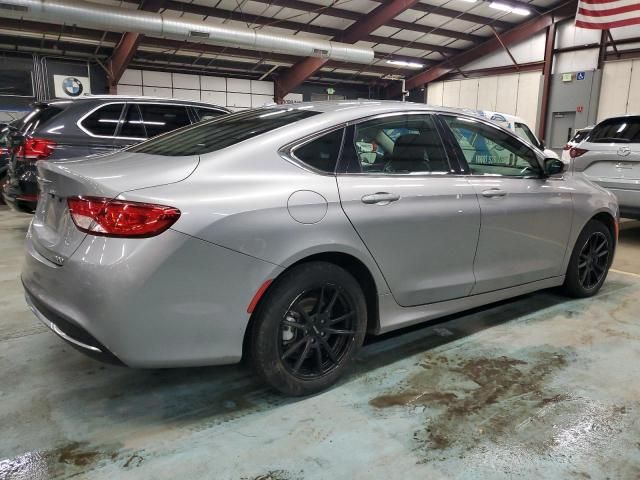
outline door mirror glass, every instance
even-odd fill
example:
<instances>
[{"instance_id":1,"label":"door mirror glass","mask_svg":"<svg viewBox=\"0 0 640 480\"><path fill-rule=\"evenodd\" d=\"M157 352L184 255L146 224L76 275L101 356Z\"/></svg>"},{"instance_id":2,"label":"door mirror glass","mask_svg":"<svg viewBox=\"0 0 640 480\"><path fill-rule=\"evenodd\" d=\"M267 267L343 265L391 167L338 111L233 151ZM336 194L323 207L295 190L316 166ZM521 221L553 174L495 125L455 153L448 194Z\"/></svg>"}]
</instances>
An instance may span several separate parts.
<instances>
[{"instance_id":1,"label":"door mirror glass","mask_svg":"<svg viewBox=\"0 0 640 480\"><path fill-rule=\"evenodd\" d=\"M565 164L561 160L554 158L546 158L544 161L544 165L545 173L550 176L559 174L565 171Z\"/></svg>"}]
</instances>

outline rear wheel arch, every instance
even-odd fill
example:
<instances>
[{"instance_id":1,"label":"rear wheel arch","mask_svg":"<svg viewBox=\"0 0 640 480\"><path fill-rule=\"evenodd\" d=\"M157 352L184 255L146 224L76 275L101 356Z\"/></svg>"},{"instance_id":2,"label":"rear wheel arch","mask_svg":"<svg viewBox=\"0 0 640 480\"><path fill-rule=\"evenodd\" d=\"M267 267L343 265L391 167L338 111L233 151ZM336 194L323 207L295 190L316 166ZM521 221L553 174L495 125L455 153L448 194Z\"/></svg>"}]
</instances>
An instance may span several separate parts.
<instances>
[{"instance_id":1,"label":"rear wheel arch","mask_svg":"<svg viewBox=\"0 0 640 480\"><path fill-rule=\"evenodd\" d=\"M255 309L250 318L246 328L243 343L243 358L247 357L254 323L263 301L268 297L273 286L285 273L302 264L314 262L324 262L333 264L342 268L352 275L358 283L365 297L367 308L367 332L374 333L379 330L379 314L378 291L373 275L367 266L360 260L354 256L343 252L324 252L310 255L291 264L284 270L270 283L268 288L264 292L257 304Z\"/></svg>"}]
</instances>

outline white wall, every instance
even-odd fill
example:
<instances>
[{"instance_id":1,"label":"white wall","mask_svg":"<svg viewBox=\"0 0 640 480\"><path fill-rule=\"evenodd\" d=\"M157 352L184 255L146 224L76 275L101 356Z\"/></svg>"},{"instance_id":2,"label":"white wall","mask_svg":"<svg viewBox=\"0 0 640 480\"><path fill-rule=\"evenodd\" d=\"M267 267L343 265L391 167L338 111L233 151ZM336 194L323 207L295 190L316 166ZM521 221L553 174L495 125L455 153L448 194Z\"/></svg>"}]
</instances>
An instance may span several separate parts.
<instances>
[{"instance_id":1,"label":"white wall","mask_svg":"<svg viewBox=\"0 0 640 480\"><path fill-rule=\"evenodd\" d=\"M426 96L426 102L431 105L475 109L490 110L519 116L523 118L532 129L537 129L537 117L541 85L542 72L524 72L517 74L512 74L484 77L473 79L455 80L430 83L427 88Z\"/></svg>"},{"instance_id":2,"label":"white wall","mask_svg":"<svg viewBox=\"0 0 640 480\"><path fill-rule=\"evenodd\" d=\"M598 111L598 122L608 117L626 114L640 114L640 59L638 60L627 60L606 62L604 66Z\"/></svg>"},{"instance_id":3,"label":"white wall","mask_svg":"<svg viewBox=\"0 0 640 480\"><path fill-rule=\"evenodd\" d=\"M200 101L228 107L234 110L259 107L269 103L273 103L274 87L273 82L175 73L128 69L123 75L117 87L117 93L121 95L140 95L167 98L176 98L186 100Z\"/></svg>"},{"instance_id":4,"label":"white wall","mask_svg":"<svg viewBox=\"0 0 640 480\"><path fill-rule=\"evenodd\" d=\"M519 64L543 61L546 41L546 34L541 32L522 42L509 46L509 50ZM492 53L470 63L464 66L464 70L474 70L507 66L512 66L513 62L504 50L500 49Z\"/></svg>"}]
</instances>

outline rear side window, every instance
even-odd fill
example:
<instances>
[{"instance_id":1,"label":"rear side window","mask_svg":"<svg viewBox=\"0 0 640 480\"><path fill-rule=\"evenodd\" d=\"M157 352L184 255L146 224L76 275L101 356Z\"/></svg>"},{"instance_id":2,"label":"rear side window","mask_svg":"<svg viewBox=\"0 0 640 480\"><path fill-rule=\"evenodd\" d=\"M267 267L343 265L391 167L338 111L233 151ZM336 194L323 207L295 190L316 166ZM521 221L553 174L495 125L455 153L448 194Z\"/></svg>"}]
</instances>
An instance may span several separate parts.
<instances>
[{"instance_id":1,"label":"rear side window","mask_svg":"<svg viewBox=\"0 0 640 480\"><path fill-rule=\"evenodd\" d=\"M584 140L588 134L589 134L590 130L579 130L574 136L571 140L571 142L578 143Z\"/></svg>"},{"instance_id":2,"label":"rear side window","mask_svg":"<svg viewBox=\"0 0 640 480\"><path fill-rule=\"evenodd\" d=\"M618 143L640 143L640 117L621 117L619 118L613 118L605 120L597 125L592 131L590 135L589 141L596 143L607 143L611 142Z\"/></svg>"},{"instance_id":3,"label":"rear side window","mask_svg":"<svg viewBox=\"0 0 640 480\"><path fill-rule=\"evenodd\" d=\"M305 110L271 109L257 109L221 116L215 119L196 124L131 147L129 151L156 155L171 156L201 155L225 148L278 128L315 115L319 113Z\"/></svg>"},{"instance_id":4,"label":"rear side window","mask_svg":"<svg viewBox=\"0 0 640 480\"><path fill-rule=\"evenodd\" d=\"M137 105L133 104L129 104L127 112L123 120L120 131L118 134L119 137L143 140L147 138L144 125L138 109Z\"/></svg>"},{"instance_id":5,"label":"rear side window","mask_svg":"<svg viewBox=\"0 0 640 480\"><path fill-rule=\"evenodd\" d=\"M124 105L123 103L115 103L102 106L83 119L80 123L83 129L91 135L99 137L114 137Z\"/></svg>"},{"instance_id":6,"label":"rear side window","mask_svg":"<svg viewBox=\"0 0 640 480\"><path fill-rule=\"evenodd\" d=\"M305 144L293 150L293 154L296 158L305 164L317 170L328 173L334 173L342 144L343 134L343 129L328 133Z\"/></svg>"},{"instance_id":7,"label":"rear side window","mask_svg":"<svg viewBox=\"0 0 640 480\"><path fill-rule=\"evenodd\" d=\"M189 125L191 123L185 106L175 105L149 104L139 104L142 115L142 119L149 138Z\"/></svg>"},{"instance_id":8,"label":"rear side window","mask_svg":"<svg viewBox=\"0 0 640 480\"><path fill-rule=\"evenodd\" d=\"M210 120L219 116L225 114L225 112L218 110L207 108L199 108L193 107L200 121Z\"/></svg>"}]
</instances>

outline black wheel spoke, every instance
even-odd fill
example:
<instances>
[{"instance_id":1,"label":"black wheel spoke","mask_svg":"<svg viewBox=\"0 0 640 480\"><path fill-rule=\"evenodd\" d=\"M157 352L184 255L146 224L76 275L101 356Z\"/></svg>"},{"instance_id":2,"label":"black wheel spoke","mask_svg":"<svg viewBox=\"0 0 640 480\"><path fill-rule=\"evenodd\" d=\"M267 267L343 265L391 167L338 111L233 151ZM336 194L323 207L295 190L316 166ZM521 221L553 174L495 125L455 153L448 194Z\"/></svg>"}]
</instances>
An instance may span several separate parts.
<instances>
[{"instance_id":1,"label":"black wheel spoke","mask_svg":"<svg viewBox=\"0 0 640 480\"><path fill-rule=\"evenodd\" d=\"M306 343L304 349L302 353L299 357L294 366L293 369L294 372L298 372L303 363L307 357L310 349L311 344L311 340L308 338L306 338Z\"/></svg>"},{"instance_id":2,"label":"black wheel spoke","mask_svg":"<svg viewBox=\"0 0 640 480\"><path fill-rule=\"evenodd\" d=\"M325 286L321 286L320 292L316 305L314 309L314 313L318 313L322 311L323 311L324 300L325 292Z\"/></svg>"},{"instance_id":3,"label":"black wheel spoke","mask_svg":"<svg viewBox=\"0 0 640 480\"><path fill-rule=\"evenodd\" d=\"M334 325L334 324L342 322L351 318L354 316L354 312L350 312L330 320L328 321L328 325Z\"/></svg>"},{"instance_id":4,"label":"black wheel spoke","mask_svg":"<svg viewBox=\"0 0 640 480\"><path fill-rule=\"evenodd\" d=\"M282 326L283 325L294 328L303 330L305 327L304 325L299 323L288 320L283 320L282 322Z\"/></svg>"},{"instance_id":5,"label":"black wheel spoke","mask_svg":"<svg viewBox=\"0 0 640 480\"><path fill-rule=\"evenodd\" d=\"M600 258L609 254L608 250L606 250L601 252L596 255L597 258Z\"/></svg>"},{"instance_id":6,"label":"black wheel spoke","mask_svg":"<svg viewBox=\"0 0 640 480\"><path fill-rule=\"evenodd\" d=\"M307 340L306 336L296 342L287 349L283 354L281 358L283 359L283 360L287 358L296 351L307 341Z\"/></svg>"},{"instance_id":7,"label":"black wheel spoke","mask_svg":"<svg viewBox=\"0 0 640 480\"><path fill-rule=\"evenodd\" d=\"M589 273L589 269L587 268L585 268L583 273L580 277L580 281L582 285L585 285L587 278L587 277Z\"/></svg>"},{"instance_id":8,"label":"black wheel spoke","mask_svg":"<svg viewBox=\"0 0 640 480\"><path fill-rule=\"evenodd\" d=\"M327 334L342 335L355 335L357 332L353 330L334 329L330 328L326 328L325 331Z\"/></svg>"},{"instance_id":9,"label":"black wheel spoke","mask_svg":"<svg viewBox=\"0 0 640 480\"><path fill-rule=\"evenodd\" d=\"M320 337L320 344L323 346L329 357L334 364L337 363L337 358L334 351L328 343L325 338Z\"/></svg>"},{"instance_id":10,"label":"black wheel spoke","mask_svg":"<svg viewBox=\"0 0 640 480\"><path fill-rule=\"evenodd\" d=\"M318 372L322 372L323 361L322 356L322 352L319 343L316 343L314 348L315 352L316 364Z\"/></svg>"},{"instance_id":11,"label":"black wheel spoke","mask_svg":"<svg viewBox=\"0 0 640 480\"><path fill-rule=\"evenodd\" d=\"M337 288L336 289L327 307L324 311L325 312L330 313L335 305L336 302L340 292L339 291Z\"/></svg>"}]
</instances>

